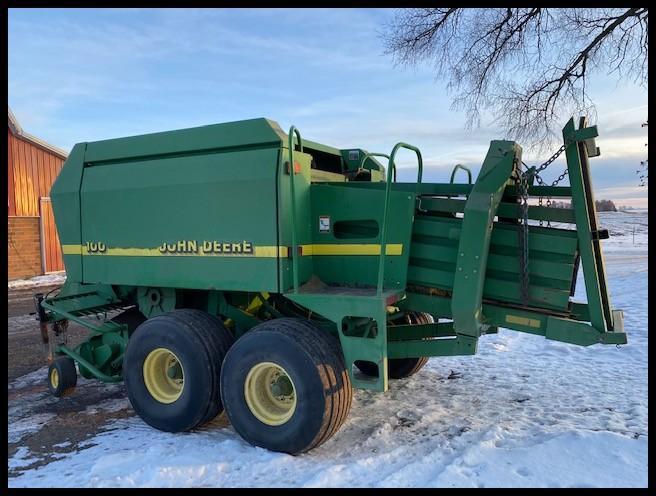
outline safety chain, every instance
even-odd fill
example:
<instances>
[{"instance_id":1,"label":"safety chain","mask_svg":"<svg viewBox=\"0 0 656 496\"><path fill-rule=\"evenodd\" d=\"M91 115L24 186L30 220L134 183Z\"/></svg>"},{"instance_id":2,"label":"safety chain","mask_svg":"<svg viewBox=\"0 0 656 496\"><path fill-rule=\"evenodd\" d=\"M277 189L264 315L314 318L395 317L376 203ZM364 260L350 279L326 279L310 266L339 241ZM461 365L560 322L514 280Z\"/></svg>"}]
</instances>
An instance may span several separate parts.
<instances>
[{"instance_id":1,"label":"safety chain","mask_svg":"<svg viewBox=\"0 0 656 496\"><path fill-rule=\"evenodd\" d=\"M540 186L546 186L543 179L538 175L552 163L564 152L571 141L567 140L550 158L539 166L529 168L523 161L522 163L528 170L516 175L514 179L520 201L521 222L518 230L520 274L520 294L522 303L526 306L529 301L529 266L528 223L528 192L529 176L533 176ZM567 167L564 172L550 185L555 187L568 173ZM547 197L547 206L551 206L551 197ZM539 197L539 206L543 205L543 197ZM543 227L543 222L541 219L538 224ZM547 227L550 227L550 221L547 221Z\"/></svg>"},{"instance_id":2,"label":"safety chain","mask_svg":"<svg viewBox=\"0 0 656 496\"><path fill-rule=\"evenodd\" d=\"M515 177L514 179L520 201L521 223L518 230L519 240L518 238L519 252L520 274L520 287L521 299L524 305L528 304L529 294L528 252L528 178L526 172Z\"/></svg>"},{"instance_id":3,"label":"safety chain","mask_svg":"<svg viewBox=\"0 0 656 496\"><path fill-rule=\"evenodd\" d=\"M521 175L531 174L540 186L546 186L546 184L540 176L539 173L543 171L563 153L571 142L571 140L567 140L552 156L538 167L530 168L523 162L522 163L528 170ZM568 173L567 167L555 181L552 182L551 186L557 186ZM540 196L538 200L538 205L542 208L544 197ZM546 203L547 208L551 206L551 197L548 195ZM544 224L544 220L539 220L539 224L542 228ZM547 227L551 227L550 221L547 221Z\"/></svg>"},{"instance_id":4,"label":"safety chain","mask_svg":"<svg viewBox=\"0 0 656 496\"><path fill-rule=\"evenodd\" d=\"M554 187L558 185L568 174L568 170L566 167L565 169L556 180L553 181L550 186ZM541 186L546 186L546 184L538 174L534 176L537 182ZM546 202L546 206L549 207L551 206L551 198L552 197L548 196ZM544 197L540 196L538 202L539 206L543 206L543 198ZM538 225L542 226L544 225L543 220L540 220ZM547 223L547 227L551 227L550 221L548 219Z\"/></svg>"}]
</instances>

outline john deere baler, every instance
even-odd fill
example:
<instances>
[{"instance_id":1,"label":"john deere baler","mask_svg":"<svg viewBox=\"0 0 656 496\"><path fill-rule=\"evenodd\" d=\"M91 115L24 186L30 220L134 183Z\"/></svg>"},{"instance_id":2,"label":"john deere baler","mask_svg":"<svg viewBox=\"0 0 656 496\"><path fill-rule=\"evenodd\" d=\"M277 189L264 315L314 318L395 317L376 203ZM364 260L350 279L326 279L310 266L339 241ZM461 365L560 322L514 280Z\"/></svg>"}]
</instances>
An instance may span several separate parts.
<instances>
[{"instance_id":1,"label":"john deere baler","mask_svg":"<svg viewBox=\"0 0 656 496\"><path fill-rule=\"evenodd\" d=\"M475 183L468 169L458 164L448 183L422 183L422 155L416 147L399 142L388 155L355 148L339 149L302 139L296 127L285 134L275 122L263 118L187 129L75 145L50 192L68 281L55 296L35 295L44 343L49 344L49 388L58 397L76 385L77 373L109 382L124 381L134 410L150 425L166 431L184 431L200 426L225 410L233 426L248 442L277 451L300 453L323 443L337 431L349 412L353 387L386 391L389 380L416 374L429 357L475 354L479 337L503 327L579 345L626 343L621 311L610 306L600 242L608 234L597 225L588 158L598 155L596 128L571 120L563 130L564 146L543 166L523 169L521 146L511 141L492 141ZM395 156L402 147L417 154L417 182L396 183ZM544 185L539 173L564 151L570 185ZM69 320L89 328L89 339L72 349L64 338ZM583 270L588 303L572 302L578 270ZM571 209L553 208L531 200L542 197L571 199ZM467 183L453 183L458 168L468 173ZM551 222L569 225L569 229L552 227Z\"/></svg>"}]
</instances>

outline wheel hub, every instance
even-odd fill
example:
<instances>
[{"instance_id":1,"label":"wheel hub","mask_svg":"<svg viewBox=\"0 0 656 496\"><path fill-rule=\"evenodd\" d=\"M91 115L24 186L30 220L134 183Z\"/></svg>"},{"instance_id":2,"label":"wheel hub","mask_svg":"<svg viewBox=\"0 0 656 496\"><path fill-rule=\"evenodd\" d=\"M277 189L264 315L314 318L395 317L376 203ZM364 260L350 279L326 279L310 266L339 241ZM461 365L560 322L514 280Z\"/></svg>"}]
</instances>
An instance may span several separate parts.
<instances>
[{"instance_id":1,"label":"wheel hub","mask_svg":"<svg viewBox=\"0 0 656 496\"><path fill-rule=\"evenodd\" d=\"M53 387L53 388L57 388L59 384L59 374L57 370L53 368L53 369L50 374L50 380Z\"/></svg>"},{"instance_id":2,"label":"wheel hub","mask_svg":"<svg viewBox=\"0 0 656 496\"><path fill-rule=\"evenodd\" d=\"M184 388L184 373L182 365L177 357L171 350L164 348L157 348L149 353L144 361L143 370L144 383L148 391L154 399L161 403L167 404L175 402L181 395Z\"/></svg>"},{"instance_id":3,"label":"wheel hub","mask_svg":"<svg viewBox=\"0 0 656 496\"><path fill-rule=\"evenodd\" d=\"M252 367L247 375L244 387L244 396L251 413L262 422L268 425L275 426L284 424L292 417L296 407L297 401L293 382L285 370L280 366L271 362L261 362Z\"/></svg>"}]
</instances>

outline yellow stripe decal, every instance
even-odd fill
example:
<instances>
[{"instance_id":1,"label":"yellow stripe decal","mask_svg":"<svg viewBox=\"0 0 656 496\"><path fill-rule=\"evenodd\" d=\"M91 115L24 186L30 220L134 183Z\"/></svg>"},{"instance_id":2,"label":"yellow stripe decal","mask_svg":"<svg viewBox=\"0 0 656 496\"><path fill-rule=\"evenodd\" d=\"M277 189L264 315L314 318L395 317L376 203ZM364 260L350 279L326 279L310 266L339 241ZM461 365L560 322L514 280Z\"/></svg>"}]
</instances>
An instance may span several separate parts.
<instances>
[{"instance_id":1,"label":"yellow stripe decal","mask_svg":"<svg viewBox=\"0 0 656 496\"><path fill-rule=\"evenodd\" d=\"M302 245L302 256L312 256L330 255L337 256L360 255L380 255L381 251L381 244L316 244L312 245ZM386 255L401 255L403 246L402 244L386 244Z\"/></svg>"},{"instance_id":2,"label":"yellow stripe decal","mask_svg":"<svg viewBox=\"0 0 656 496\"><path fill-rule=\"evenodd\" d=\"M81 255L82 253L82 246L78 245L62 245L62 253L65 255Z\"/></svg>"},{"instance_id":3,"label":"yellow stripe decal","mask_svg":"<svg viewBox=\"0 0 656 496\"><path fill-rule=\"evenodd\" d=\"M107 248L103 251L91 252L83 245L62 245L62 251L64 255L107 256L146 257L194 256L215 257L226 257L287 258L289 254L290 248L286 246L253 246L253 253L207 253L200 250L196 252L164 253L158 248L121 248L117 247ZM347 256L370 255L380 255L381 249L379 244L310 244L300 246L302 256ZM403 244L386 244L386 255L395 256L401 255L403 251Z\"/></svg>"},{"instance_id":4,"label":"yellow stripe decal","mask_svg":"<svg viewBox=\"0 0 656 496\"><path fill-rule=\"evenodd\" d=\"M517 324L529 327L540 328L540 321L536 319L532 319L518 316L514 315L506 315L506 322L510 323Z\"/></svg>"}]
</instances>

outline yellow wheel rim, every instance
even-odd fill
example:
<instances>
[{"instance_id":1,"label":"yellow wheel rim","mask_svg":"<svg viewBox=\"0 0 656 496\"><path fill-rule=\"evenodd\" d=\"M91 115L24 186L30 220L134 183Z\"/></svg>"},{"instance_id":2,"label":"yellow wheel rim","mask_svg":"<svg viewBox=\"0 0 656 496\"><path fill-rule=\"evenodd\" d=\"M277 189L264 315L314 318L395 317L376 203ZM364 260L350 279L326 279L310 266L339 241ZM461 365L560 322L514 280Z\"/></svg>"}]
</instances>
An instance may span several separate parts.
<instances>
[{"instance_id":1,"label":"yellow wheel rim","mask_svg":"<svg viewBox=\"0 0 656 496\"><path fill-rule=\"evenodd\" d=\"M184 371L181 363L176 355L171 350L164 348L157 348L149 353L144 361L143 370L143 376L145 385L148 391L154 399L161 403L168 404L175 402L181 395L184 388Z\"/></svg>"},{"instance_id":2,"label":"yellow wheel rim","mask_svg":"<svg viewBox=\"0 0 656 496\"><path fill-rule=\"evenodd\" d=\"M58 389L57 388L59 384L59 374L57 370L58 369L53 369L50 373L50 380L51 384L54 389Z\"/></svg>"},{"instance_id":3,"label":"yellow wheel rim","mask_svg":"<svg viewBox=\"0 0 656 496\"><path fill-rule=\"evenodd\" d=\"M247 375L244 387L245 400L250 410L257 419L267 425L276 426L286 423L292 416L296 408L297 401L295 388L291 379L285 370L277 364L270 362L262 362L252 367Z\"/></svg>"}]
</instances>

